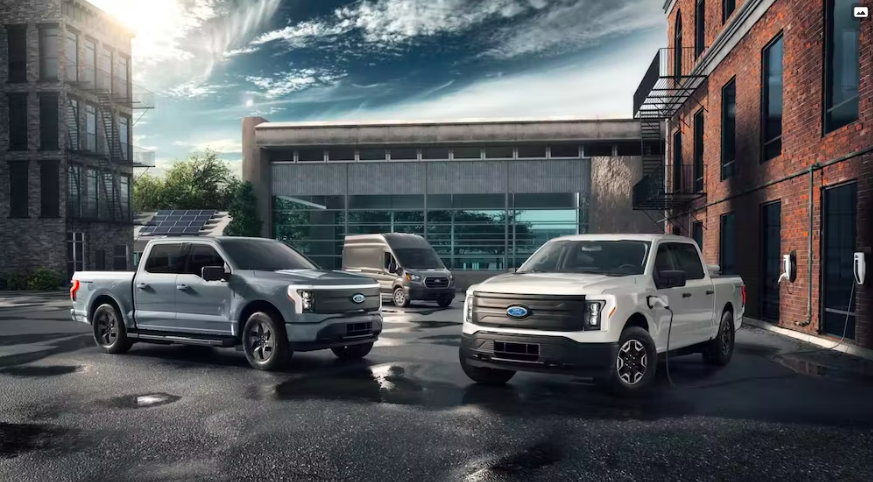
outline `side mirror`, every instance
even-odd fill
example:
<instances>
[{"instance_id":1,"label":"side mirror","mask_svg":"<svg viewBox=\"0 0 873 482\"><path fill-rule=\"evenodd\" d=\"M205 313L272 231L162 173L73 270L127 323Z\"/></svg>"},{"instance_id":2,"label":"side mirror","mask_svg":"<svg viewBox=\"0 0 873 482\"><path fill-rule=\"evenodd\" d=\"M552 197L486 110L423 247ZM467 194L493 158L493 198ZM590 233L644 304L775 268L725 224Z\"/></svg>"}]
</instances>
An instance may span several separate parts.
<instances>
[{"instance_id":1,"label":"side mirror","mask_svg":"<svg viewBox=\"0 0 873 482\"><path fill-rule=\"evenodd\" d=\"M208 266L202 268L201 273L201 278L208 282L217 281L221 281L225 280L226 276L226 272L224 266Z\"/></svg>"},{"instance_id":2,"label":"side mirror","mask_svg":"<svg viewBox=\"0 0 873 482\"><path fill-rule=\"evenodd\" d=\"M397 265L394 263L390 263L388 267L388 272L393 274L397 273Z\"/></svg>"},{"instance_id":3,"label":"side mirror","mask_svg":"<svg viewBox=\"0 0 873 482\"><path fill-rule=\"evenodd\" d=\"M660 289L667 289L681 287L685 286L686 282L686 276L684 271L678 270L665 270L657 273L656 286Z\"/></svg>"}]
</instances>

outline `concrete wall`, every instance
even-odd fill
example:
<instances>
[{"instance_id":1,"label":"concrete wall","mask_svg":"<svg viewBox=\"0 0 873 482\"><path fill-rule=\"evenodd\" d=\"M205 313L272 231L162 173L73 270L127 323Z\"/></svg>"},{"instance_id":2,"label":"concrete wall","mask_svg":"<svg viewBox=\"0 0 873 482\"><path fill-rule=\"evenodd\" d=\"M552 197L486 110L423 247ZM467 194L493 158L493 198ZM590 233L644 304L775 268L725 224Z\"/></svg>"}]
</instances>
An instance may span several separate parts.
<instances>
[{"instance_id":1,"label":"concrete wall","mask_svg":"<svg viewBox=\"0 0 873 482\"><path fill-rule=\"evenodd\" d=\"M634 211L632 205L632 186L642 178L642 165L640 157L596 157L591 159L591 196L589 214L589 233L663 233L663 229L642 211Z\"/></svg>"}]
</instances>

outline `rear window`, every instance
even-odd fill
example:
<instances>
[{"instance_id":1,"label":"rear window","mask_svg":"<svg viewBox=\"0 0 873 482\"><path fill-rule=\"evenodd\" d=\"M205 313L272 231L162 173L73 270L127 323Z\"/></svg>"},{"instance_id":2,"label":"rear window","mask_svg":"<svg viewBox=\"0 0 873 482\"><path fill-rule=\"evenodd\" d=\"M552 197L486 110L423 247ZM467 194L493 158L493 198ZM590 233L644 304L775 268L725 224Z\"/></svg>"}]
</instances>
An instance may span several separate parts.
<instances>
[{"instance_id":1,"label":"rear window","mask_svg":"<svg viewBox=\"0 0 873 482\"><path fill-rule=\"evenodd\" d=\"M182 244L160 244L153 246L147 257L146 262L145 271L156 274L176 274L181 273L183 261L182 256Z\"/></svg>"}]
</instances>

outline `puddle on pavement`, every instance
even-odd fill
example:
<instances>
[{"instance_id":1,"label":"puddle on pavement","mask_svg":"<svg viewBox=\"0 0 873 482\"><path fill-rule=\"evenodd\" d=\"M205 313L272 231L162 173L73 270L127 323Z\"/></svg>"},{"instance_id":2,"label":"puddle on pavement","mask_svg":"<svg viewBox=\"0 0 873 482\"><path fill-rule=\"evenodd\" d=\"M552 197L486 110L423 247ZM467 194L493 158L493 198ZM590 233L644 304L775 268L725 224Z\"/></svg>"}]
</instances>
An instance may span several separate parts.
<instances>
[{"instance_id":1,"label":"puddle on pavement","mask_svg":"<svg viewBox=\"0 0 873 482\"><path fill-rule=\"evenodd\" d=\"M55 439L65 431L49 425L35 424L15 424L0 422L0 459L14 458L31 451L45 449L51 446Z\"/></svg>"},{"instance_id":2,"label":"puddle on pavement","mask_svg":"<svg viewBox=\"0 0 873 482\"><path fill-rule=\"evenodd\" d=\"M620 400L592 388L570 383L529 383L516 387L511 384L503 387L492 387L465 383L461 385L433 378L434 373L426 370L425 366L414 364L387 364L356 368L328 376L320 375L296 377L275 386L266 393L268 398L289 401L302 401L319 400L416 406L428 409L450 409L460 407L478 408L503 415L533 417L562 415L596 419L623 420L632 419L649 420L686 415L694 411L689 405L678 400L655 396L646 398ZM247 397L263 397L259 390L248 390Z\"/></svg>"},{"instance_id":3,"label":"puddle on pavement","mask_svg":"<svg viewBox=\"0 0 873 482\"><path fill-rule=\"evenodd\" d=\"M777 356L773 358L774 361L802 375L847 381L873 383L873 372L866 373L859 371L842 370L804 359L798 356L786 355L784 356Z\"/></svg>"},{"instance_id":4,"label":"puddle on pavement","mask_svg":"<svg viewBox=\"0 0 873 482\"><path fill-rule=\"evenodd\" d=\"M34 378L58 376L85 371L85 366L62 365L44 366L33 366L23 365L21 366L13 366L0 369L0 375L5 375L24 378Z\"/></svg>"},{"instance_id":5,"label":"puddle on pavement","mask_svg":"<svg viewBox=\"0 0 873 482\"><path fill-rule=\"evenodd\" d=\"M441 345L456 347L460 346L461 336L460 334L452 334L450 335L440 335L428 336L420 338L419 340L430 344Z\"/></svg>"},{"instance_id":6,"label":"puddle on pavement","mask_svg":"<svg viewBox=\"0 0 873 482\"><path fill-rule=\"evenodd\" d=\"M154 393L152 394L132 395L128 396L118 397L109 400L108 405L114 408L125 408L130 409L147 408L170 404L175 402L181 399L181 397L164 393Z\"/></svg>"},{"instance_id":7,"label":"puddle on pavement","mask_svg":"<svg viewBox=\"0 0 873 482\"><path fill-rule=\"evenodd\" d=\"M490 462L472 464L468 469L469 474L463 480L471 482L481 481L502 480L507 477L531 476L537 470L556 463L562 459L560 449L556 444L549 442L543 442Z\"/></svg>"}]
</instances>

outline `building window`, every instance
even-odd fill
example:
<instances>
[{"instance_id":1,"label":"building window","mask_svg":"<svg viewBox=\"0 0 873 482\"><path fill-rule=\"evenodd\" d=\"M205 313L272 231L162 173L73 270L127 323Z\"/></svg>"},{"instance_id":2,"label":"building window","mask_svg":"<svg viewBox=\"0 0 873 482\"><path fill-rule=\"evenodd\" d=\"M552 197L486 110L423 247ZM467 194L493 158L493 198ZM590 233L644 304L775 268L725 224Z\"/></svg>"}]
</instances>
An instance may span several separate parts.
<instances>
[{"instance_id":1,"label":"building window","mask_svg":"<svg viewBox=\"0 0 873 482\"><path fill-rule=\"evenodd\" d=\"M706 34L705 25L705 0L697 0L695 12L695 57L699 56L703 53L705 46L705 32Z\"/></svg>"},{"instance_id":2,"label":"building window","mask_svg":"<svg viewBox=\"0 0 873 482\"><path fill-rule=\"evenodd\" d=\"M703 249L703 223L699 221L695 221L692 226L692 239L696 242L702 253Z\"/></svg>"},{"instance_id":3,"label":"building window","mask_svg":"<svg viewBox=\"0 0 873 482\"><path fill-rule=\"evenodd\" d=\"M781 225L781 203L777 201L763 205L761 210L762 224L762 235L760 239L761 244L759 251L763 258L761 292L761 318L767 321L778 321L780 307L779 278L782 272Z\"/></svg>"},{"instance_id":4,"label":"building window","mask_svg":"<svg viewBox=\"0 0 873 482\"><path fill-rule=\"evenodd\" d=\"M40 120L40 150L59 150L59 95L54 93L52 94L39 94Z\"/></svg>"},{"instance_id":5,"label":"building window","mask_svg":"<svg viewBox=\"0 0 873 482\"><path fill-rule=\"evenodd\" d=\"M418 150L415 148L391 148L390 151L390 160L418 160Z\"/></svg>"},{"instance_id":6,"label":"building window","mask_svg":"<svg viewBox=\"0 0 873 482\"><path fill-rule=\"evenodd\" d=\"M14 94L8 94L9 138L9 145L8 149L12 151L28 150L28 94L24 93L16 93Z\"/></svg>"},{"instance_id":7,"label":"building window","mask_svg":"<svg viewBox=\"0 0 873 482\"><path fill-rule=\"evenodd\" d=\"M828 133L858 120L859 114L860 59L859 55L860 41L860 22L852 17L852 10L855 0L828 0L826 12L825 53L825 110L824 131Z\"/></svg>"},{"instance_id":8,"label":"building window","mask_svg":"<svg viewBox=\"0 0 873 482\"><path fill-rule=\"evenodd\" d=\"M325 159L325 151L322 149L302 149L297 151L297 158L298 162L323 162Z\"/></svg>"},{"instance_id":9,"label":"building window","mask_svg":"<svg viewBox=\"0 0 873 482\"><path fill-rule=\"evenodd\" d=\"M25 218L29 217L29 162L25 161L12 161L8 163L9 167L9 218Z\"/></svg>"},{"instance_id":10,"label":"building window","mask_svg":"<svg viewBox=\"0 0 873 482\"><path fill-rule=\"evenodd\" d=\"M510 146L493 146L485 148L485 159L510 159L514 158L514 148ZM578 146L577 148L577 157L578 155Z\"/></svg>"},{"instance_id":11,"label":"building window","mask_svg":"<svg viewBox=\"0 0 873 482\"><path fill-rule=\"evenodd\" d=\"M546 146L521 146L517 148L518 158L523 159L546 159Z\"/></svg>"},{"instance_id":12,"label":"building window","mask_svg":"<svg viewBox=\"0 0 873 482\"><path fill-rule=\"evenodd\" d=\"M26 40L27 30L26 26L7 26L8 58L8 82L13 83L27 82L27 42Z\"/></svg>"},{"instance_id":13,"label":"building window","mask_svg":"<svg viewBox=\"0 0 873 482\"><path fill-rule=\"evenodd\" d=\"M92 169L86 169L85 187L86 189L85 195L84 212L84 217L90 219L96 219L98 211L98 174L96 170Z\"/></svg>"},{"instance_id":14,"label":"building window","mask_svg":"<svg viewBox=\"0 0 873 482\"><path fill-rule=\"evenodd\" d=\"M79 166L70 166L68 174L69 191L68 206L68 216L75 218L81 217L82 188L81 167Z\"/></svg>"},{"instance_id":15,"label":"building window","mask_svg":"<svg viewBox=\"0 0 873 482\"><path fill-rule=\"evenodd\" d=\"M783 87L783 40L781 35L763 49L763 91L762 108L763 142L764 150L763 161L769 160L780 155L782 150Z\"/></svg>"},{"instance_id":16,"label":"building window","mask_svg":"<svg viewBox=\"0 0 873 482\"><path fill-rule=\"evenodd\" d=\"M55 218L60 217L60 207L59 190L60 186L59 161L40 161L40 193L41 205L40 218Z\"/></svg>"},{"instance_id":17,"label":"building window","mask_svg":"<svg viewBox=\"0 0 873 482\"><path fill-rule=\"evenodd\" d=\"M40 80L47 81L54 81L58 80L59 34L58 28L54 27L45 27L39 29L39 54Z\"/></svg>"},{"instance_id":18,"label":"building window","mask_svg":"<svg viewBox=\"0 0 873 482\"><path fill-rule=\"evenodd\" d=\"M100 202L100 208L98 212L99 219L112 220L119 220L116 215L118 206L116 204L114 175L112 173L104 172L102 174L99 189L101 201Z\"/></svg>"},{"instance_id":19,"label":"building window","mask_svg":"<svg viewBox=\"0 0 873 482\"><path fill-rule=\"evenodd\" d=\"M673 139L673 151L672 182L672 192L682 192L683 175L682 177L683 165L682 140L681 131L675 131Z\"/></svg>"},{"instance_id":20,"label":"building window","mask_svg":"<svg viewBox=\"0 0 873 482\"><path fill-rule=\"evenodd\" d=\"M65 34L65 77L67 81L77 82L79 77L78 72L79 65L78 58L78 34L68 29Z\"/></svg>"},{"instance_id":21,"label":"building window","mask_svg":"<svg viewBox=\"0 0 873 482\"><path fill-rule=\"evenodd\" d=\"M735 174L736 130L736 84L734 78L722 88L721 106L722 110L721 143L721 179L724 180L731 177Z\"/></svg>"},{"instance_id":22,"label":"building window","mask_svg":"<svg viewBox=\"0 0 873 482\"><path fill-rule=\"evenodd\" d=\"M130 136L130 121L128 117L124 116L118 116L118 125L121 153L121 159L125 161L131 160L129 155L131 151L129 142Z\"/></svg>"},{"instance_id":23,"label":"building window","mask_svg":"<svg viewBox=\"0 0 873 482\"><path fill-rule=\"evenodd\" d=\"M355 161L355 150L352 148L334 148L329 150L328 151L328 161Z\"/></svg>"},{"instance_id":24,"label":"building window","mask_svg":"<svg viewBox=\"0 0 873 482\"><path fill-rule=\"evenodd\" d=\"M108 50L105 48L101 51L100 62L98 70L98 88L112 91L112 75L113 55L112 51Z\"/></svg>"},{"instance_id":25,"label":"building window","mask_svg":"<svg viewBox=\"0 0 873 482\"><path fill-rule=\"evenodd\" d=\"M386 149L382 148L368 148L364 149L360 149L358 152L359 160L364 161L385 161L387 158L387 153Z\"/></svg>"},{"instance_id":26,"label":"building window","mask_svg":"<svg viewBox=\"0 0 873 482\"><path fill-rule=\"evenodd\" d=\"M478 147L457 147L453 149L453 159L481 159L482 155L482 149Z\"/></svg>"},{"instance_id":27,"label":"building window","mask_svg":"<svg viewBox=\"0 0 873 482\"><path fill-rule=\"evenodd\" d=\"M449 148L437 147L431 147L429 148L423 148L421 151L421 158L424 160L449 160L450 152Z\"/></svg>"},{"instance_id":28,"label":"building window","mask_svg":"<svg viewBox=\"0 0 873 482\"><path fill-rule=\"evenodd\" d=\"M677 78L681 77L683 73L682 57L683 49L683 31L681 10L676 15L673 44L674 44L673 61L673 75Z\"/></svg>"},{"instance_id":29,"label":"building window","mask_svg":"<svg viewBox=\"0 0 873 482\"><path fill-rule=\"evenodd\" d=\"M736 0L722 0L722 23L726 22L730 17L734 11L736 6Z\"/></svg>"},{"instance_id":30,"label":"building window","mask_svg":"<svg viewBox=\"0 0 873 482\"><path fill-rule=\"evenodd\" d=\"M694 193L703 192L704 188L704 112L701 108L694 116L694 169L693 175L694 179Z\"/></svg>"},{"instance_id":31,"label":"building window","mask_svg":"<svg viewBox=\"0 0 873 482\"><path fill-rule=\"evenodd\" d=\"M118 66L116 76L116 84L113 89L114 92L118 93L121 99L129 99L129 93L130 91L129 82L130 62L128 58L120 55L118 57Z\"/></svg>"},{"instance_id":32,"label":"building window","mask_svg":"<svg viewBox=\"0 0 873 482\"><path fill-rule=\"evenodd\" d=\"M97 148L98 144L97 139L97 127L96 110L95 106L86 103L85 110L86 129L85 144L85 150L89 152L97 152Z\"/></svg>"},{"instance_id":33,"label":"building window","mask_svg":"<svg viewBox=\"0 0 873 482\"><path fill-rule=\"evenodd\" d=\"M96 81L96 54L97 50L96 43L90 39L85 39L84 46L84 56L83 60L84 74L84 81L91 84L90 87L93 88Z\"/></svg>"},{"instance_id":34,"label":"building window","mask_svg":"<svg viewBox=\"0 0 873 482\"><path fill-rule=\"evenodd\" d=\"M72 279L74 273L78 271L85 271L85 265L84 255L85 251L85 235L81 232L68 232L66 236L67 262L68 277Z\"/></svg>"},{"instance_id":35,"label":"building window","mask_svg":"<svg viewBox=\"0 0 873 482\"><path fill-rule=\"evenodd\" d=\"M594 143L585 145L585 150L584 155L587 157L609 157L613 156L613 144L605 143Z\"/></svg>"},{"instance_id":36,"label":"building window","mask_svg":"<svg viewBox=\"0 0 873 482\"><path fill-rule=\"evenodd\" d=\"M729 213L721 216L720 223L719 256L719 265L722 274L727 275L736 274L736 243L734 213Z\"/></svg>"},{"instance_id":37,"label":"building window","mask_svg":"<svg viewBox=\"0 0 873 482\"><path fill-rule=\"evenodd\" d=\"M550 147L550 158L580 158L580 149L578 145L555 145Z\"/></svg>"},{"instance_id":38,"label":"building window","mask_svg":"<svg viewBox=\"0 0 873 482\"><path fill-rule=\"evenodd\" d=\"M123 221L127 221L131 220L131 191L130 187L131 181L129 176L123 175L119 177L119 198L121 215Z\"/></svg>"},{"instance_id":39,"label":"building window","mask_svg":"<svg viewBox=\"0 0 873 482\"><path fill-rule=\"evenodd\" d=\"M113 248L113 261L112 266L114 271L124 271L128 270L128 260L129 246L125 245L115 245Z\"/></svg>"},{"instance_id":40,"label":"building window","mask_svg":"<svg viewBox=\"0 0 873 482\"><path fill-rule=\"evenodd\" d=\"M80 150L79 107L79 101L75 99L70 99L68 103L69 105L70 113L67 117L67 131L69 146L71 150Z\"/></svg>"}]
</instances>

